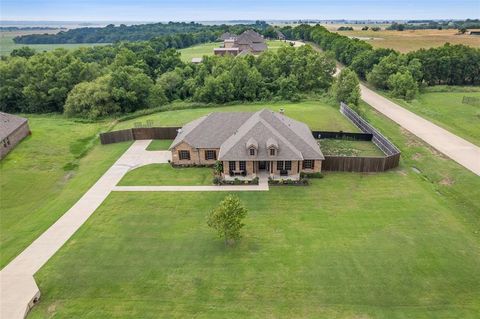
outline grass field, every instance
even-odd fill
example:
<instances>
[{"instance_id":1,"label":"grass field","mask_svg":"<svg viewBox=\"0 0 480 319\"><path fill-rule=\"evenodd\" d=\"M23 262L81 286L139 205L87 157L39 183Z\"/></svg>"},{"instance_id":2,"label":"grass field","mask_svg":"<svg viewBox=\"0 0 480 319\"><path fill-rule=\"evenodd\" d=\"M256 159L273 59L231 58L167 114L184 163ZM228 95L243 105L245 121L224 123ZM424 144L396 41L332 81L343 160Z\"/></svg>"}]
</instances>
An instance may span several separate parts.
<instances>
[{"instance_id":1,"label":"grass field","mask_svg":"<svg viewBox=\"0 0 480 319\"><path fill-rule=\"evenodd\" d=\"M419 30L391 31L383 30L375 32L369 30L367 31L355 30L353 31L338 31L339 34L353 37L357 37L369 43L375 48L391 48L403 52L407 52L423 48L438 47L448 42L452 44L463 44L479 48L480 46L480 37L465 35L457 35L458 30Z\"/></svg>"},{"instance_id":2,"label":"grass field","mask_svg":"<svg viewBox=\"0 0 480 319\"><path fill-rule=\"evenodd\" d=\"M181 53L181 57L184 62L191 62L192 58L198 57L209 56L213 55L213 49L221 46L222 42L215 42L209 43L201 44L179 50ZM281 41L275 40L267 40L268 49L274 51L283 46L288 44Z\"/></svg>"},{"instance_id":3,"label":"grass field","mask_svg":"<svg viewBox=\"0 0 480 319\"><path fill-rule=\"evenodd\" d=\"M455 134L479 146L480 146L480 105L473 105L461 103L464 96L480 98L480 88L468 87L433 87L427 89L414 100L410 102L398 99L393 100L408 109L429 120Z\"/></svg>"},{"instance_id":4,"label":"grass field","mask_svg":"<svg viewBox=\"0 0 480 319\"><path fill-rule=\"evenodd\" d=\"M1 195L0 206L0 268L4 266L15 256L25 248L72 206L117 159L126 149L130 143L113 144L106 146L98 146L98 139L95 135L101 130L105 130L110 123L103 123L83 124L54 115L28 115L29 123L32 134L23 141L5 158L0 163L0 190ZM85 155L90 146L94 147Z\"/></svg>"},{"instance_id":5,"label":"grass field","mask_svg":"<svg viewBox=\"0 0 480 319\"><path fill-rule=\"evenodd\" d=\"M254 112L263 108L267 108L278 112L283 107L286 115L304 122L308 124L312 130L329 130L336 131L341 130L347 132L359 132L359 130L341 114L336 106L332 106L322 99L316 101L306 101L297 103L285 102L267 103L263 102L259 103L234 105L205 108L199 108L183 110L162 112L122 122L121 122L114 128L119 129L132 128L135 122L145 123L150 119L156 126L170 126L183 125L201 116L214 112Z\"/></svg>"},{"instance_id":6,"label":"grass field","mask_svg":"<svg viewBox=\"0 0 480 319\"><path fill-rule=\"evenodd\" d=\"M325 155L354 156L384 156L384 154L373 142L369 141L353 141L349 140L327 139L323 139L319 141L322 152Z\"/></svg>"},{"instance_id":7,"label":"grass field","mask_svg":"<svg viewBox=\"0 0 480 319\"><path fill-rule=\"evenodd\" d=\"M401 166L397 169L380 174L326 173L324 179L314 180L309 187L272 187L269 192L243 192L238 194L249 210L243 239L236 248L225 248L222 241L206 225L205 216L226 194L220 193L112 193L94 215L36 275L42 294L40 302L32 311L30 318L70 317L95 318L225 318L429 318L477 318L480 309L480 205L478 177L427 147L421 141L363 104L365 117L402 149ZM310 108L302 103L287 109L287 114L301 114L317 124L324 122L322 107ZM166 114L172 124L182 124L179 115ZM142 176L132 177L131 183L142 184ZM252 106L237 106L239 110L248 109ZM188 117L191 111L181 111Z\"/></svg>"},{"instance_id":8,"label":"grass field","mask_svg":"<svg viewBox=\"0 0 480 319\"><path fill-rule=\"evenodd\" d=\"M124 186L152 185L156 186L163 185L169 186L184 185L212 185L213 177L213 168L201 167L174 168L169 164L151 164L149 165L134 169L133 171L128 172L126 176L119 182L119 185Z\"/></svg>"},{"instance_id":9,"label":"grass field","mask_svg":"<svg viewBox=\"0 0 480 319\"><path fill-rule=\"evenodd\" d=\"M9 55L14 49L23 47L28 46L34 49L39 52L46 51L50 51L58 48L73 49L81 47L88 47L102 45L107 45L103 43L94 43L64 44L28 44L30 45L22 44L16 44L13 42L13 38L18 35L35 33L34 31L27 31L29 32L21 31L7 31L3 32L3 30L0 34L0 56ZM48 33L48 31L41 31L36 33ZM49 30L50 32L53 30Z\"/></svg>"}]
</instances>

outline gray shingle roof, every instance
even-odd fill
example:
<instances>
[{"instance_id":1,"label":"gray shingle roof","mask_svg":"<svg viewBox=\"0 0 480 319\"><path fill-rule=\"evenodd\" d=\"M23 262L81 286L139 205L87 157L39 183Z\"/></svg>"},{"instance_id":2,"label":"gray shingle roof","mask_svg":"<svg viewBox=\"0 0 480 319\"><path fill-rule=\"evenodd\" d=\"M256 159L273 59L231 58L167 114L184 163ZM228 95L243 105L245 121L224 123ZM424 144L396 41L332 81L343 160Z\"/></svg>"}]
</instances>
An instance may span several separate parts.
<instances>
[{"instance_id":1,"label":"gray shingle roof","mask_svg":"<svg viewBox=\"0 0 480 319\"><path fill-rule=\"evenodd\" d=\"M10 114L6 113L0 112L0 140L2 140L9 136L12 133L24 123L28 120L25 118Z\"/></svg>"},{"instance_id":2,"label":"gray shingle roof","mask_svg":"<svg viewBox=\"0 0 480 319\"><path fill-rule=\"evenodd\" d=\"M307 125L270 110L264 109L254 113L239 112L219 113L212 113L191 122L185 125L175 139L170 148L174 147L183 141L195 148L220 148L219 160L249 160L248 146L252 144L257 145L258 152L254 160L292 160L315 159L325 159L318 144L313 137ZM270 144L276 144L278 148L277 156L273 157L269 156L267 149Z\"/></svg>"}]
</instances>

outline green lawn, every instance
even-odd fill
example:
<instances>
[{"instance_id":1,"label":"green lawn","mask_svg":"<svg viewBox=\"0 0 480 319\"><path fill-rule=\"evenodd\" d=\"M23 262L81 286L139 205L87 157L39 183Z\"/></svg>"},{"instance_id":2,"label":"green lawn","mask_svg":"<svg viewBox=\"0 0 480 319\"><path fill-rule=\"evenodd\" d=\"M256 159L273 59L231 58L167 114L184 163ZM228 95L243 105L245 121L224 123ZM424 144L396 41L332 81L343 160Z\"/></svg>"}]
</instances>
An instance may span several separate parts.
<instances>
[{"instance_id":1,"label":"green lawn","mask_svg":"<svg viewBox=\"0 0 480 319\"><path fill-rule=\"evenodd\" d=\"M45 51L49 51L53 50L57 48L74 49L81 47L90 47L94 46L107 45L104 43L91 43L57 44L15 44L13 41L14 36L13 32L0 32L0 56L9 55L12 50L23 47L28 46L34 49L39 52Z\"/></svg>"},{"instance_id":2,"label":"green lawn","mask_svg":"<svg viewBox=\"0 0 480 319\"><path fill-rule=\"evenodd\" d=\"M349 140L327 139L321 139L319 141L321 149L324 155L330 155L353 156L384 156L384 154L373 142L369 141L353 141Z\"/></svg>"},{"instance_id":3,"label":"green lawn","mask_svg":"<svg viewBox=\"0 0 480 319\"><path fill-rule=\"evenodd\" d=\"M209 56L213 55L214 48L218 48L223 44L220 42L213 42L209 43L200 44L190 47L178 50L181 54L181 59L185 62L191 62L192 58L198 57ZM267 40L268 50L276 51L281 47L288 44L284 42L276 40Z\"/></svg>"},{"instance_id":4,"label":"green lawn","mask_svg":"<svg viewBox=\"0 0 480 319\"><path fill-rule=\"evenodd\" d=\"M42 233L72 206L118 158L127 148L131 143L112 144L100 147L96 135L101 130L105 130L109 123L102 122L91 124L84 124L53 115L28 115L29 123L32 134L24 140L0 162L0 191L1 195L0 206L0 268L4 266ZM83 153L90 149L90 145L94 148L83 157Z\"/></svg>"},{"instance_id":5,"label":"green lawn","mask_svg":"<svg viewBox=\"0 0 480 319\"><path fill-rule=\"evenodd\" d=\"M173 141L174 140L154 140L148 145L147 150L151 151L168 150Z\"/></svg>"},{"instance_id":6,"label":"green lawn","mask_svg":"<svg viewBox=\"0 0 480 319\"><path fill-rule=\"evenodd\" d=\"M133 127L135 122L139 122L146 123L146 121L151 120L158 126L174 126L183 125L201 116L214 112L254 112L265 108L277 111L281 108L285 108L285 114L288 116L308 124L312 130L338 131L353 132L361 132L357 128L340 113L337 106L333 106L323 100L299 102L297 103L285 102L267 103L263 102L259 103L224 106L199 108L161 112L121 122L116 126L116 129L124 129Z\"/></svg>"},{"instance_id":7,"label":"green lawn","mask_svg":"<svg viewBox=\"0 0 480 319\"><path fill-rule=\"evenodd\" d=\"M87 222L35 276L43 296L29 318L69 317L96 318L293 318L478 318L480 307L480 200L478 193L480 178L427 147L422 142L367 106L362 104L366 118L402 150L401 167L388 172L375 174L343 173L326 173L323 179L313 180L309 187L273 187L267 192L238 192L249 211L243 238L237 247L227 249L213 231L206 226L205 216L227 194L210 192L198 193L113 193ZM322 113L313 107L300 113L311 121L322 122Z\"/></svg>"},{"instance_id":8,"label":"green lawn","mask_svg":"<svg viewBox=\"0 0 480 319\"><path fill-rule=\"evenodd\" d=\"M415 100L408 102L398 99L394 99L399 104L453 133L479 146L480 146L480 105L475 105L463 104L462 100L464 96L480 98L480 88L464 87L434 87L426 89L426 92L420 94ZM451 92L437 92L443 90L451 90Z\"/></svg>"},{"instance_id":9,"label":"green lawn","mask_svg":"<svg viewBox=\"0 0 480 319\"><path fill-rule=\"evenodd\" d=\"M174 168L169 164L151 164L133 170L127 173L119 183L122 186L139 186L152 185L156 186L163 185L170 186L175 185L212 185L213 175L213 168L199 167Z\"/></svg>"}]
</instances>

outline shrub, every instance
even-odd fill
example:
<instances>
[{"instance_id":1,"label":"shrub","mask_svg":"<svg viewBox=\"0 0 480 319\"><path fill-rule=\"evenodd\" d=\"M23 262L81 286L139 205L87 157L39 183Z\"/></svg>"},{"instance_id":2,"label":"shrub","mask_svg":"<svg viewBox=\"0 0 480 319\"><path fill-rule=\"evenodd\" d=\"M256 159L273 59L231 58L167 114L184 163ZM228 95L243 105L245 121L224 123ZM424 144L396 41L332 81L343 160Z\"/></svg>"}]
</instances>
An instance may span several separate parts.
<instances>
[{"instance_id":1,"label":"shrub","mask_svg":"<svg viewBox=\"0 0 480 319\"><path fill-rule=\"evenodd\" d=\"M218 185L220 185L222 182L221 178L217 176L216 175L213 179L213 184Z\"/></svg>"},{"instance_id":2,"label":"shrub","mask_svg":"<svg viewBox=\"0 0 480 319\"><path fill-rule=\"evenodd\" d=\"M319 179L324 177L324 175L320 172L309 173L305 172L301 172L300 175L301 178L319 178Z\"/></svg>"},{"instance_id":3,"label":"shrub","mask_svg":"<svg viewBox=\"0 0 480 319\"><path fill-rule=\"evenodd\" d=\"M211 211L207 218L207 225L215 229L220 237L224 238L225 245L233 244L237 240L241 238L240 230L245 225L241 222L247 216L247 210L243 205L238 197L234 195L228 195L220 203L218 207Z\"/></svg>"}]
</instances>

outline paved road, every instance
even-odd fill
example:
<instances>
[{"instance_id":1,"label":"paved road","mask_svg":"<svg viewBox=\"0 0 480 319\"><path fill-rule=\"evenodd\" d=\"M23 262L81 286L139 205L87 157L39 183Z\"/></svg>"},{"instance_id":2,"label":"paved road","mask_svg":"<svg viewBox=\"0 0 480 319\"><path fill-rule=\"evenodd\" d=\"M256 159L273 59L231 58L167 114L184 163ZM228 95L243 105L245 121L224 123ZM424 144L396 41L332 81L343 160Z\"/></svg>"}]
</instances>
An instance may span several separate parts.
<instances>
[{"instance_id":1,"label":"paved road","mask_svg":"<svg viewBox=\"0 0 480 319\"><path fill-rule=\"evenodd\" d=\"M361 84L361 91L362 99L378 111L383 114L439 151L474 173L480 176L480 147L477 146L459 137L406 109L373 91L365 86Z\"/></svg>"},{"instance_id":2,"label":"paved road","mask_svg":"<svg viewBox=\"0 0 480 319\"><path fill-rule=\"evenodd\" d=\"M4 268L0 272L0 319L20 319L24 317L34 300L40 296L40 292L34 280L33 275L47 262L96 210L115 186L128 171L137 167L154 163L167 163L171 157L171 153L167 151L145 151L151 140L135 141L132 145L102 177L84 194L82 198L55 223Z\"/></svg>"}]
</instances>

